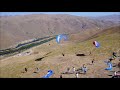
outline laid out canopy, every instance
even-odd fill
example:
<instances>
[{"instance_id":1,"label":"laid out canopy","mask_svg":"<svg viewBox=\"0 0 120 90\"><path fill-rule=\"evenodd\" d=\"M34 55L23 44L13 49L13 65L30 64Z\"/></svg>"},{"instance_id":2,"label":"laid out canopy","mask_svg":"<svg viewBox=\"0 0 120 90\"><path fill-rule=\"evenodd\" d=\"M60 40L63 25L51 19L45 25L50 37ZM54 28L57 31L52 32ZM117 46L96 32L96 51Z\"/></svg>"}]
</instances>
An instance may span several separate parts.
<instances>
[{"instance_id":1,"label":"laid out canopy","mask_svg":"<svg viewBox=\"0 0 120 90\"><path fill-rule=\"evenodd\" d=\"M45 78L49 78L53 75L53 71L52 70L48 70L48 73L44 76L42 77Z\"/></svg>"},{"instance_id":2,"label":"laid out canopy","mask_svg":"<svg viewBox=\"0 0 120 90\"><path fill-rule=\"evenodd\" d=\"M107 70L112 70L112 63L110 61L108 64L107 62L108 68L104 69Z\"/></svg>"}]
</instances>

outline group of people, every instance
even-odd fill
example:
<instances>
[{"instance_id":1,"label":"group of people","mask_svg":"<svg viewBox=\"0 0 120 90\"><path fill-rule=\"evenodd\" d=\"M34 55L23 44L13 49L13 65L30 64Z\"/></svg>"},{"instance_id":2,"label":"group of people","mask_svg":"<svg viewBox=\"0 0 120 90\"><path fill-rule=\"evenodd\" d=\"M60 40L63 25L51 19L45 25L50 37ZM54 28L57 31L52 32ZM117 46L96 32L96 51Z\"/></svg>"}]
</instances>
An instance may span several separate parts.
<instances>
[{"instance_id":1,"label":"group of people","mask_svg":"<svg viewBox=\"0 0 120 90\"><path fill-rule=\"evenodd\" d=\"M75 67L72 67L72 71L71 73L70 68L67 68L67 72L70 73L75 74L75 77L78 78L79 78L79 71L76 70ZM83 74L86 74L88 69L87 68L84 63L82 67L81 66L81 70L80 73L82 70ZM112 62L112 60L115 60L117 56L117 53L115 52L112 53L112 58L110 58L108 62ZM38 68L35 69L37 70L33 73L35 73L39 72L40 69ZM27 72L28 70L28 68L24 68L24 72ZM92 65L94 64L95 60L94 59L91 61ZM117 72L115 72L114 75L115 77L117 74ZM61 73L60 78L63 78Z\"/></svg>"},{"instance_id":2,"label":"group of people","mask_svg":"<svg viewBox=\"0 0 120 90\"><path fill-rule=\"evenodd\" d=\"M120 72L119 71L117 72L115 71L113 76L111 77L114 78L120 78Z\"/></svg>"},{"instance_id":3,"label":"group of people","mask_svg":"<svg viewBox=\"0 0 120 90\"><path fill-rule=\"evenodd\" d=\"M87 68L84 63L81 69L84 75L85 74L87 73ZM79 79L78 73L77 71L75 75L77 79L78 77Z\"/></svg>"},{"instance_id":4,"label":"group of people","mask_svg":"<svg viewBox=\"0 0 120 90\"><path fill-rule=\"evenodd\" d=\"M67 67L67 71L64 73L71 74L69 73L74 74L75 74L75 77L78 78L79 78L79 71L76 70L75 67L72 67L72 72L69 67L68 69ZM81 68L81 69L84 75L85 74L87 73L87 68L84 63L82 67ZM62 74L61 73L60 78L62 78Z\"/></svg>"},{"instance_id":5,"label":"group of people","mask_svg":"<svg viewBox=\"0 0 120 90\"><path fill-rule=\"evenodd\" d=\"M107 63L112 62L112 60L115 60L117 56L117 53L115 52L113 52L112 55L111 59L110 57L109 60ZM79 78L79 72L76 72L76 71L75 67L72 67L72 73L75 74L76 79L77 78ZM81 69L84 75L85 74L86 74L88 69L87 68L84 63L82 67L81 68ZM91 63L92 66L95 62L94 58ZM67 71L70 72L70 68L67 68ZM62 74L61 73L60 78L62 78ZM114 75L118 75L116 73L116 71Z\"/></svg>"},{"instance_id":6,"label":"group of people","mask_svg":"<svg viewBox=\"0 0 120 90\"><path fill-rule=\"evenodd\" d=\"M119 57L115 51L114 53L113 51L112 56L109 60L108 63L111 62L113 61L111 60L115 60L118 56ZM113 76L111 77L114 78L120 78L120 71L115 71ZM119 61L120 61L120 60L119 59ZM119 63L118 64L119 66Z\"/></svg>"},{"instance_id":7,"label":"group of people","mask_svg":"<svg viewBox=\"0 0 120 90\"><path fill-rule=\"evenodd\" d=\"M85 74L87 73L87 68L84 63L82 67L81 68L81 69L84 75ZM77 78L79 78L78 74L80 73L78 72L75 73L76 79ZM75 68L73 68L74 72L75 72Z\"/></svg>"}]
</instances>

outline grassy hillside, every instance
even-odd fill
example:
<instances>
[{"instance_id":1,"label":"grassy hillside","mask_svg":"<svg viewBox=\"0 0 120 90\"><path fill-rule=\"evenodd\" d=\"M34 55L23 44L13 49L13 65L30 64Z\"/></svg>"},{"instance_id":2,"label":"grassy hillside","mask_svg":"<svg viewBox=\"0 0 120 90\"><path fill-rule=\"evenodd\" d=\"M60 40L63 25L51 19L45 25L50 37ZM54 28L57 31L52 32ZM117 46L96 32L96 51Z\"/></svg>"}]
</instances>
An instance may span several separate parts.
<instances>
[{"instance_id":1,"label":"grassy hillside","mask_svg":"<svg viewBox=\"0 0 120 90\"><path fill-rule=\"evenodd\" d=\"M84 64L86 64L88 69L89 69L86 75L80 74L79 77L82 78L109 78L108 74L110 74L110 72L103 69L107 67L106 64L103 62L107 59L110 58L113 51L118 52L120 51L120 28L118 27L114 27L103 31L102 32L95 35L91 38L82 42L63 41L61 44L57 44L55 40L45 43L39 46L35 47L31 49L33 52L31 55L15 57L11 57L1 60L0 67L0 77L4 78L8 77L9 78L39 78L45 75L50 68L52 70L56 73L50 78L59 78L59 75L66 70L69 66L71 68L73 65L76 69L81 67ZM93 41L95 41L95 40L99 42L101 46L98 48L97 48L93 45ZM83 57L79 57L74 54L77 53L83 53L87 55L88 56ZM73 78L76 76L73 74L69 74L71 75L63 75L64 78ZM40 68L40 72L36 74L37 73L32 73L34 72L36 67ZM93 65L87 65L89 62L90 64L93 59L95 59L95 64ZM20 73L25 70L24 69L25 67L28 68L28 72L24 73ZM35 61L36 59L43 58L41 57L45 57L39 61ZM118 60L114 60L113 63L117 63L119 62ZM113 68L113 71L118 70L118 68ZM62 53L66 54L64 55L66 56L62 56ZM91 50L91 55L89 55L89 53ZM38 52L36 55L35 52Z\"/></svg>"},{"instance_id":2,"label":"grassy hillside","mask_svg":"<svg viewBox=\"0 0 120 90\"><path fill-rule=\"evenodd\" d=\"M86 17L77 16L69 15L51 15L43 14L39 14L37 15L32 15L14 16L10 16L6 17L2 16L0 19L0 42L3 42L1 43L0 44L0 49L5 49L18 43L22 41L37 38L43 38L43 37L55 35L63 33L77 33L86 30L95 29L100 28L101 29L110 27L116 25L115 21L113 22L97 20Z\"/></svg>"}]
</instances>

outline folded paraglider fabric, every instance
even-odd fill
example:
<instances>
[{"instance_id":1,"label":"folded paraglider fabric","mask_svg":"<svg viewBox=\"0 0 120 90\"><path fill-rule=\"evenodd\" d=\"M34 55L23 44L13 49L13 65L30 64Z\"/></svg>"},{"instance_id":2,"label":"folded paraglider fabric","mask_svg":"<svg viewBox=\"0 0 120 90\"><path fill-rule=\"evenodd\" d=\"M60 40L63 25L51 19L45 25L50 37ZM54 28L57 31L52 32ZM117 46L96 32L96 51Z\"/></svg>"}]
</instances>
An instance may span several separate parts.
<instances>
[{"instance_id":1,"label":"folded paraglider fabric","mask_svg":"<svg viewBox=\"0 0 120 90\"><path fill-rule=\"evenodd\" d=\"M48 73L44 76L42 77L44 78L48 78L52 76L53 75L53 71L52 70L48 70Z\"/></svg>"},{"instance_id":2,"label":"folded paraglider fabric","mask_svg":"<svg viewBox=\"0 0 120 90\"><path fill-rule=\"evenodd\" d=\"M112 70L112 63L109 62L108 64L107 62L108 68L105 68L105 70Z\"/></svg>"}]
</instances>

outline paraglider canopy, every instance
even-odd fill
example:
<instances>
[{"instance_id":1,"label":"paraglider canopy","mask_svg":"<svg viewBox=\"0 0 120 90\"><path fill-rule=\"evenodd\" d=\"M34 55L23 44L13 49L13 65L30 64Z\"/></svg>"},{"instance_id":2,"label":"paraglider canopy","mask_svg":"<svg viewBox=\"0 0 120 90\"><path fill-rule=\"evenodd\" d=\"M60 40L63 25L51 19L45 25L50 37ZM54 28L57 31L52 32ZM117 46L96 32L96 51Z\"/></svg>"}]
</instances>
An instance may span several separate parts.
<instances>
[{"instance_id":1,"label":"paraglider canopy","mask_svg":"<svg viewBox=\"0 0 120 90\"><path fill-rule=\"evenodd\" d=\"M94 43L95 47L99 48L97 47L100 47L100 43L96 41L93 41L93 45Z\"/></svg>"},{"instance_id":2,"label":"paraglider canopy","mask_svg":"<svg viewBox=\"0 0 120 90\"><path fill-rule=\"evenodd\" d=\"M61 40L64 39L62 40L67 40L68 38L66 34L60 34L56 36L56 42L59 43L60 43Z\"/></svg>"},{"instance_id":3,"label":"paraglider canopy","mask_svg":"<svg viewBox=\"0 0 120 90\"><path fill-rule=\"evenodd\" d=\"M52 70L48 70L48 73L44 76L42 77L45 78L50 78L53 74L54 72Z\"/></svg>"},{"instance_id":4,"label":"paraglider canopy","mask_svg":"<svg viewBox=\"0 0 120 90\"><path fill-rule=\"evenodd\" d=\"M105 70L112 70L112 63L111 62L107 62L108 68L105 68Z\"/></svg>"},{"instance_id":5,"label":"paraglider canopy","mask_svg":"<svg viewBox=\"0 0 120 90\"><path fill-rule=\"evenodd\" d=\"M51 70L49 70L47 71L53 73L53 71Z\"/></svg>"}]
</instances>

